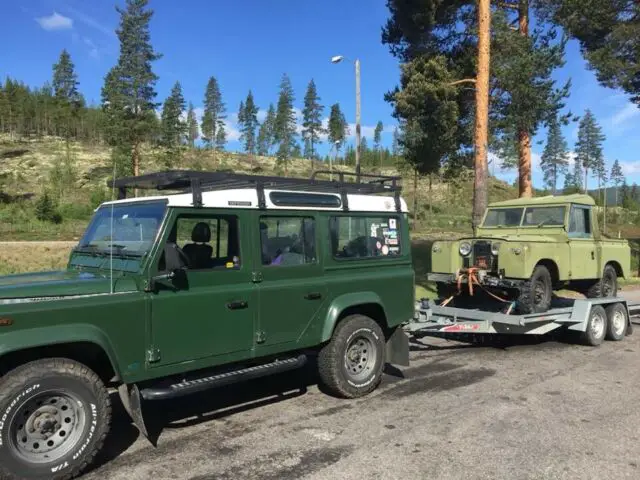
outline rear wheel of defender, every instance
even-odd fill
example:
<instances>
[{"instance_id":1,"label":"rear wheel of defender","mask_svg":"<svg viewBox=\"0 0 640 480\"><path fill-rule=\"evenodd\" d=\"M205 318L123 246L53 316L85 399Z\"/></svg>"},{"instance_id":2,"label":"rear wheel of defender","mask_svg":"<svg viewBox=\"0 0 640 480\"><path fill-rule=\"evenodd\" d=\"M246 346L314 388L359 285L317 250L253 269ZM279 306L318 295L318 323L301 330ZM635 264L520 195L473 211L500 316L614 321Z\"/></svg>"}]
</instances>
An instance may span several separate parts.
<instances>
[{"instance_id":1,"label":"rear wheel of defender","mask_svg":"<svg viewBox=\"0 0 640 480\"><path fill-rule=\"evenodd\" d=\"M33 361L8 372L0 381L0 478L55 479L70 479L80 474L92 461L102 446L110 425L111 413L110 400L107 391L99 377L86 366L68 359L57 358Z\"/></svg>"},{"instance_id":2,"label":"rear wheel of defender","mask_svg":"<svg viewBox=\"0 0 640 480\"><path fill-rule=\"evenodd\" d=\"M334 395L346 398L356 398L366 395L376 389L382 378L384 363L385 338L381 328L374 320L363 315L353 315L345 318L338 324L330 341L321 350L318 356L318 369L321 382Z\"/></svg>"}]
</instances>

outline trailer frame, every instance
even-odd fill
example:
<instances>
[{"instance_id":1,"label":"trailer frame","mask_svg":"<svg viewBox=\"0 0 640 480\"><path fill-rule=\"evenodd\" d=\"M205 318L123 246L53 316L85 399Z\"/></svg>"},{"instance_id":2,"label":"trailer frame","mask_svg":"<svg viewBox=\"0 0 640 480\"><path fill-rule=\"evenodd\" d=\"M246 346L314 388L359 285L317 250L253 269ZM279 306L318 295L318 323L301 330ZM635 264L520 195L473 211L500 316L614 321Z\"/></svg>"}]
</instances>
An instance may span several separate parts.
<instances>
[{"instance_id":1,"label":"trailer frame","mask_svg":"<svg viewBox=\"0 0 640 480\"><path fill-rule=\"evenodd\" d=\"M405 332L415 338L430 336L451 338L465 341L469 340L469 334L486 336L497 335L543 335L561 329L576 332L587 332L593 308L599 305L606 308L614 304L622 304L626 313L626 336L632 333L633 325L631 321L632 317L640 317L640 302L631 302L619 297L591 299L576 299L572 306L551 309L547 312L520 315L477 309L441 306L428 299L423 299L416 303L415 318L404 326Z\"/></svg>"}]
</instances>

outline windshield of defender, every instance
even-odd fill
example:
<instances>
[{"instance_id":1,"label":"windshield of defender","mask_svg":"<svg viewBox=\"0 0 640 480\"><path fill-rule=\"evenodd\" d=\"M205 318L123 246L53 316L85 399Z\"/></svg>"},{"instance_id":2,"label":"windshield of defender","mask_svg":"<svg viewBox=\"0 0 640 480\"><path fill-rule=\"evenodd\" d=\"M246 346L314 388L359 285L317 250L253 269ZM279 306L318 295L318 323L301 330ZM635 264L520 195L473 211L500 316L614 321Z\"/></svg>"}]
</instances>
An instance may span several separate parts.
<instances>
[{"instance_id":1,"label":"windshield of defender","mask_svg":"<svg viewBox=\"0 0 640 480\"><path fill-rule=\"evenodd\" d=\"M520 225L524 208L490 208L487 212L483 225L483 227L517 227Z\"/></svg>"},{"instance_id":2,"label":"windshield of defender","mask_svg":"<svg viewBox=\"0 0 640 480\"><path fill-rule=\"evenodd\" d=\"M96 212L75 251L93 253L119 254L124 256L143 257L152 247L166 211L166 202L136 202L101 206Z\"/></svg>"}]
</instances>

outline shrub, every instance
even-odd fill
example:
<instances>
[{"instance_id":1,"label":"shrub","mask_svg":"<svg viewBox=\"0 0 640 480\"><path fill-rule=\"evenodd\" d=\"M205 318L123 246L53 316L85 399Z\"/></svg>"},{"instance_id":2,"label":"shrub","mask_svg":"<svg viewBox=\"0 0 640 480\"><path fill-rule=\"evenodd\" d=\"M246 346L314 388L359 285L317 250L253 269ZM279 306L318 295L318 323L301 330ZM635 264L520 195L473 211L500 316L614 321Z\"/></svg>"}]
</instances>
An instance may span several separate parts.
<instances>
[{"instance_id":1,"label":"shrub","mask_svg":"<svg viewBox=\"0 0 640 480\"><path fill-rule=\"evenodd\" d=\"M61 214L57 211L55 203L51 198L47 191L36 201L35 210L36 218L41 221L45 222L49 222L53 223L58 224L62 222L62 218Z\"/></svg>"}]
</instances>

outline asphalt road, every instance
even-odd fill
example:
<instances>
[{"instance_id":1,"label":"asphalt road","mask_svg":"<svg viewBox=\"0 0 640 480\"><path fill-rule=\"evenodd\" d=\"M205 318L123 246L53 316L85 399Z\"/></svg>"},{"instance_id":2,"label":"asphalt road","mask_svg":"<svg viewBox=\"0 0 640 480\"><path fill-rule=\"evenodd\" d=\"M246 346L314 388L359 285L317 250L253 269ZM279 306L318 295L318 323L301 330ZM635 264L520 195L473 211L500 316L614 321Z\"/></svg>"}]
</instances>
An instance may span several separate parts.
<instances>
[{"instance_id":1,"label":"asphalt road","mask_svg":"<svg viewBox=\"0 0 640 480\"><path fill-rule=\"evenodd\" d=\"M336 399L319 392L312 371L296 372L180 400L144 405L151 431L159 437L155 448L131 426L120 408L115 410L115 424L99 466L87 474L85 479L194 479L389 479L640 479L640 385L637 380L640 363L640 324L635 333L619 343L607 342L595 349L547 339L539 344L523 343L506 348L477 347L434 339L412 344L412 367L386 375L380 389L367 398L350 401Z\"/></svg>"}]
</instances>

